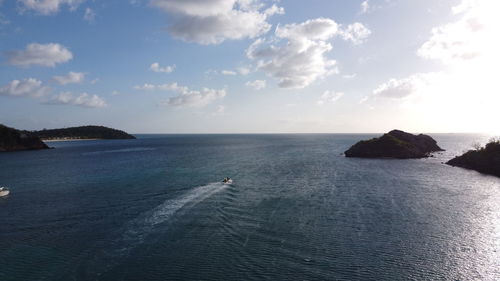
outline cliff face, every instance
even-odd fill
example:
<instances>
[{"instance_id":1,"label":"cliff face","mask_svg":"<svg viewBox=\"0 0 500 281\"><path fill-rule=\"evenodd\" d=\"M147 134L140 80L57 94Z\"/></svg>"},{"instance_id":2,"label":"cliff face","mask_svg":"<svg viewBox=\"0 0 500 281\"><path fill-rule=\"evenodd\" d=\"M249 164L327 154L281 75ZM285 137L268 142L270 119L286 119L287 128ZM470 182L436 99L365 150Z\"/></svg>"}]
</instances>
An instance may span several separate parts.
<instances>
[{"instance_id":1,"label":"cliff face","mask_svg":"<svg viewBox=\"0 0 500 281\"><path fill-rule=\"evenodd\" d=\"M449 160L446 164L453 166L457 166L463 168L475 170L482 173L494 175L500 177L500 141L492 141L483 148L476 150L471 150L467 152L462 155Z\"/></svg>"},{"instance_id":2,"label":"cliff face","mask_svg":"<svg viewBox=\"0 0 500 281\"><path fill-rule=\"evenodd\" d=\"M17 130L0 124L0 152L14 151L27 150L48 149L49 147L44 143L36 136L28 132L22 131Z\"/></svg>"},{"instance_id":3,"label":"cliff face","mask_svg":"<svg viewBox=\"0 0 500 281\"><path fill-rule=\"evenodd\" d=\"M123 131L110 128L102 126L79 126L81 127L76 127L57 129L53 129L37 131L32 133L44 140L61 139L135 139L135 137Z\"/></svg>"},{"instance_id":4,"label":"cliff face","mask_svg":"<svg viewBox=\"0 0 500 281\"><path fill-rule=\"evenodd\" d=\"M436 141L429 136L421 134L415 135L398 130L393 130L380 137L358 142L346 151L345 152L346 157L379 158L397 158L401 159L414 158L419 158L428 157L431 152L440 151L444 150L438 146Z\"/></svg>"}]
</instances>

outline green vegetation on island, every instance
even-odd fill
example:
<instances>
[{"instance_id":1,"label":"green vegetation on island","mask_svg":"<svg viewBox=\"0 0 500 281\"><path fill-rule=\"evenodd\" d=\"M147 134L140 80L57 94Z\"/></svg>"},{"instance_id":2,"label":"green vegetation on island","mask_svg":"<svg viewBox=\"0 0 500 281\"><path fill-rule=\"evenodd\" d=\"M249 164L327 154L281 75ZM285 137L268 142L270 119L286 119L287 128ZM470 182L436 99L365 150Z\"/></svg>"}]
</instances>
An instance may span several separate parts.
<instances>
[{"instance_id":1,"label":"green vegetation on island","mask_svg":"<svg viewBox=\"0 0 500 281\"><path fill-rule=\"evenodd\" d=\"M32 132L43 140L68 140L91 139L135 139L135 137L123 131L102 126L82 126L78 127L74 127L58 129L46 129Z\"/></svg>"},{"instance_id":2,"label":"green vegetation on island","mask_svg":"<svg viewBox=\"0 0 500 281\"><path fill-rule=\"evenodd\" d=\"M23 150L27 150L48 149L49 147L45 143L41 141L39 137L34 134L30 132L17 130L18 129L11 128L4 125L0 124L0 152L19 151Z\"/></svg>"},{"instance_id":3,"label":"green vegetation on island","mask_svg":"<svg viewBox=\"0 0 500 281\"><path fill-rule=\"evenodd\" d=\"M463 168L475 170L482 173L494 175L500 177L500 139L493 139L483 147L479 147L473 150L468 151L462 155L449 160L446 164Z\"/></svg>"},{"instance_id":4,"label":"green vegetation on island","mask_svg":"<svg viewBox=\"0 0 500 281\"><path fill-rule=\"evenodd\" d=\"M443 151L432 137L423 134L415 135L398 130L393 130L380 137L358 142L351 147L344 153L346 157L377 158L397 158L401 159L429 157L431 152L439 151Z\"/></svg>"}]
</instances>

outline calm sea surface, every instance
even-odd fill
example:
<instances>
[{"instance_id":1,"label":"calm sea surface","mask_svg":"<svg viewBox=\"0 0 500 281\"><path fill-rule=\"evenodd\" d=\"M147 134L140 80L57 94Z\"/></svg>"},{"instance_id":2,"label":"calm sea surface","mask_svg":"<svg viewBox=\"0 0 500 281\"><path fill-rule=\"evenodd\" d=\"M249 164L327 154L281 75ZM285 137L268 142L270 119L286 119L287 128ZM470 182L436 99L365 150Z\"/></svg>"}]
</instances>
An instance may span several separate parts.
<instances>
[{"instance_id":1,"label":"calm sea surface","mask_svg":"<svg viewBox=\"0 0 500 281\"><path fill-rule=\"evenodd\" d=\"M58 142L49 143L57 149L0 154L0 185L11 188L11 195L0 199L0 280L358 280L500 280L500 179L464 169L447 166L443 162L471 147L474 142L486 143L488 136L445 134L432 135L446 151L433 158L417 160L378 160L345 158L341 153L357 141L373 135L312 135L142 135L136 140ZM219 183L226 175L234 178L233 186Z\"/></svg>"}]
</instances>

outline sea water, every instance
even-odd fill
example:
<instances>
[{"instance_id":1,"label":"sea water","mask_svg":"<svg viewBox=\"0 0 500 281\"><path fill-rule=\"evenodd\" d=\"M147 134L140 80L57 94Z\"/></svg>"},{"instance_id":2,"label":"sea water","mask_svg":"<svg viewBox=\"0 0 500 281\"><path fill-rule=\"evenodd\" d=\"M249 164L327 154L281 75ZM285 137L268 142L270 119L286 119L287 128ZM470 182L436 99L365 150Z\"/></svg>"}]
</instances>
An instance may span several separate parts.
<instances>
[{"instance_id":1,"label":"sea water","mask_svg":"<svg viewBox=\"0 0 500 281\"><path fill-rule=\"evenodd\" d=\"M375 135L310 134L286 135L139 135L138 140L102 140L50 143L55 149L0 154L0 186L10 187L11 195L0 199L0 280L351 280L500 280L500 178L448 166L442 163L470 148L474 142L486 143L488 136L478 135L438 134L432 135L446 151L427 159L403 160L345 158L342 154L351 144ZM225 177L234 178L232 186L220 182Z\"/></svg>"}]
</instances>

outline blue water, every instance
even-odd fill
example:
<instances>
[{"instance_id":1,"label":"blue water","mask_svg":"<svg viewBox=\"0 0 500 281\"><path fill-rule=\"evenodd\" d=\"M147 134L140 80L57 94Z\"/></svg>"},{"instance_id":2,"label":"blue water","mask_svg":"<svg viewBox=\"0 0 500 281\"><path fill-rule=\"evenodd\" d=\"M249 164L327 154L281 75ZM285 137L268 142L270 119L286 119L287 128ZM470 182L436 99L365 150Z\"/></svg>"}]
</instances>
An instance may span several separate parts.
<instances>
[{"instance_id":1,"label":"blue water","mask_svg":"<svg viewBox=\"0 0 500 281\"><path fill-rule=\"evenodd\" d=\"M432 135L446 151L432 158L416 160L382 160L345 158L341 153L357 141L373 135L307 135L142 135L136 140L55 142L49 144L57 149L0 154L0 185L11 188L11 195L0 199L0 280L353 280L500 280L500 179L468 170L446 166L443 162L471 147L474 142L485 142L488 136L445 134ZM227 176L234 178L234 185L222 185L219 180Z\"/></svg>"}]
</instances>

